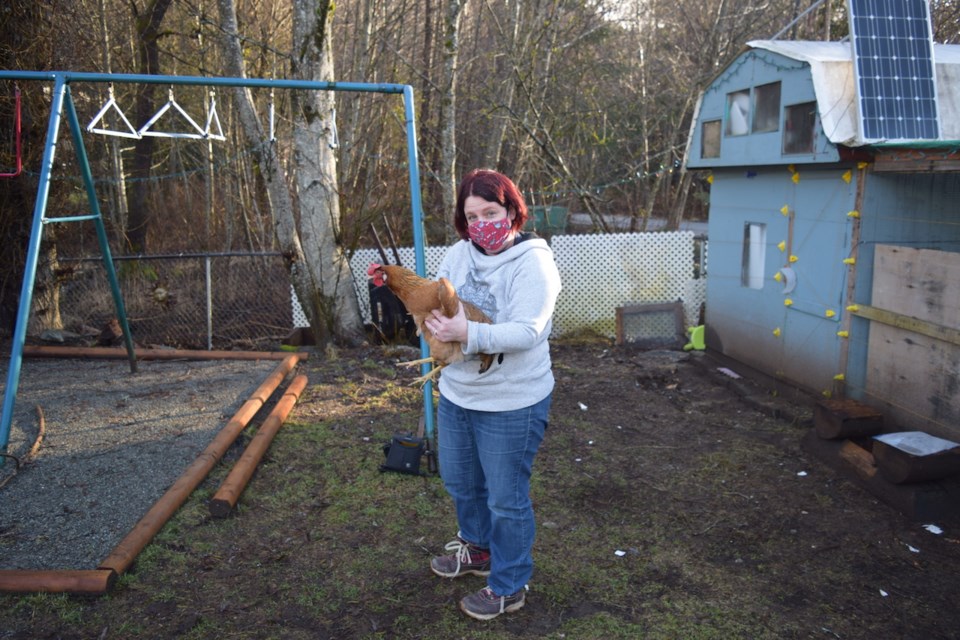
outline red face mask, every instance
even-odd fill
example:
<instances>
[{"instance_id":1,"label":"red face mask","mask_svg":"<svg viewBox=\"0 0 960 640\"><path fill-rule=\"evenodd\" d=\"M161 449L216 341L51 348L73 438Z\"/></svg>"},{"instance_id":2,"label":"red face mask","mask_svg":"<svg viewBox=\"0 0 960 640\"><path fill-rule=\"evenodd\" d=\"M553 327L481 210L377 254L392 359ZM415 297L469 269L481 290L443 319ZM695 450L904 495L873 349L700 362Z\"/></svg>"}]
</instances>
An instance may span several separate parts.
<instances>
[{"instance_id":1,"label":"red face mask","mask_svg":"<svg viewBox=\"0 0 960 640\"><path fill-rule=\"evenodd\" d=\"M482 220L470 224L468 228L468 234L471 240L488 252L494 252L500 249L510 235L512 228L512 221L508 219L493 221L486 221Z\"/></svg>"}]
</instances>

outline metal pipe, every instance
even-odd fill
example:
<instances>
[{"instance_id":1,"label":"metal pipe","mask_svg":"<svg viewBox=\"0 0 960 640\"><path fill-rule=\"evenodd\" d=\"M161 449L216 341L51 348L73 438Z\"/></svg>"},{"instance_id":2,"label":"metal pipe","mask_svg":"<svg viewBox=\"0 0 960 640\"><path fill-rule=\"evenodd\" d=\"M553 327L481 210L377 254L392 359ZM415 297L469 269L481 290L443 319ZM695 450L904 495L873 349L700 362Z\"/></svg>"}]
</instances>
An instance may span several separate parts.
<instances>
[{"instance_id":1,"label":"metal pipe","mask_svg":"<svg viewBox=\"0 0 960 640\"><path fill-rule=\"evenodd\" d=\"M290 89L343 91L404 94L409 90L412 96L412 86L399 84L336 82L279 79L269 79L226 77L180 76L137 74L121 74L57 71L28 71L4 70L0 73L0 79L49 81L65 83L82 82L104 82L118 84L140 83L147 84L208 86L215 87L283 88Z\"/></svg>"},{"instance_id":2,"label":"metal pipe","mask_svg":"<svg viewBox=\"0 0 960 640\"><path fill-rule=\"evenodd\" d=\"M42 234L42 223L48 200L56 148L66 87L65 78L57 77L53 90L51 110L40 172L37 200L35 204L30 238L24 268L24 273L14 334L12 338L11 355L0 423L0 452L6 452L12 423L15 400L18 390L23 350L32 302L32 298Z\"/></svg>"},{"instance_id":3,"label":"metal pipe","mask_svg":"<svg viewBox=\"0 0 960 640\"><path fill-rule=\"evenodd\" d=\"M212 334L213 330L212 309L212 293L211 270L211 261L209 256L204 259L205 267L206 304L206 317L208 345L207 349L212 351Z\"/></svg>"},{"instance_id":4,"label":"metal pipe","mask_svg":"<svg viewBox=\"0 0 960 640\"><path fill-rule=\"evenodd\" d=\"M79 123L69 86L66 86L65 105L69 126L74 143L75 151L85 187L102 256L117 314L122 331L132 374L137 372L137 365L132 336L114 265L111 259L111 253L101 213L94 183Z\"/></svg>"},{"instance_id":5,"label":"metal pipe","mask_svg":"<svg viewBox=\"0 0 960 640\"><path fill-rule=\"evenodd\" d=\"M411 187L411 203L415 256L415 272L422 277L426 277L425 254L425 236L423 228L423 218L418 155L415 127L415 105L412 87L406 86L403 91L407 139L409 180ZM422 388L423 404L423 411L425 418L425 437L432 439L434 432L433 383L429 378ZM424 336L421 336L421 358L429 358L429 346ZM426 376L430 371L431 365L425 362L421 367L421 375Z\"/></svg>"},{"instance_id":6,"label":"metal pipe","mask_svg":"<svg viewBox=\"0 0 960 640\"><path fill-rule=\"evenodd\" d=\"M147 545L192 493L239 435L299 360L298 356L290 355L284 359L236 413L208 446L143 517L109 555L100 564L98 569L110 570L120 576L128 569L142 549Z\"/></svg>"},{"instance_id":7,"label":"metal pipe","mask_svg":"<svg viewBox=\"0 0 960 640\"><path fill-rule=\"evenodd\" d=\"M299 374L292 382L282 397L253 437L243 453L208 504L212 517L224 518L230 515L239 498L283 423L296 403L307 383L307 377Z\"/></svg>"}]
</instances>

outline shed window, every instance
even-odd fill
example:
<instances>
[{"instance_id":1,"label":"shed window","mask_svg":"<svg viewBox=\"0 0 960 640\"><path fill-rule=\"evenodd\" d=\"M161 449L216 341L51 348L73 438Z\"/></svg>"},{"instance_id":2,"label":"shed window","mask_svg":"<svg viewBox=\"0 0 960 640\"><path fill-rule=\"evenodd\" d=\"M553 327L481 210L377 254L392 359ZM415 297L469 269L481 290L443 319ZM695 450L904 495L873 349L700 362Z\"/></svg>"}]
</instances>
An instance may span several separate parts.
<instances>
[{"instance_id":1,"label":"shed window","mask_svg":"<svg viewBox=\"0 0 960 640\"><path fill-rule=\"evenodd\" d=\"M765 269L766 235L766 224L747 222L744 227L741 282L742 286L754 289L762 289Z\"/></svg>"},{"instance_id":2,"label":"shed window","mask_svg":"<svg viewBox=\"0 0 960 640\"><path fill-rule=\"evenodd\" d=\"M785 110L783 140L783 154L790 154L813 153L814 149L814 130L816 119L816 102L809 102L788 106Z\"/></svg>"},{"instance_id":3,"label":"shed window","mask_svg":"<svg viewBox=\"0 0 960 640\"><path fill-rule=\"evenodd\" d=\"M730 136L738 136L745 135L749 132L750 114L750 95L749 90L745 90L731 93L727 95L727 117L726 134Z\"/></svg>"},{"instance_id":4,"label":"shed window","mask_svg":"<svg viewBox=\"0 0 960 640\"><path fill-rule=\"evenodd\" d=\"M702 125L701 148L701 158L716 158L720 157L721 135L721 120L704 121Z\"/></svg>"},{"instance_id":5,"label":"shed window","mask_svg":"<svg viewBox=\"0 0 960 640\"><path fill-rule=\"evenodd\" d=\"M777 131L779 127L781 86L780 81L754 87L754 115L752 132L756 133Z\"/></svg>"}]
</instances>

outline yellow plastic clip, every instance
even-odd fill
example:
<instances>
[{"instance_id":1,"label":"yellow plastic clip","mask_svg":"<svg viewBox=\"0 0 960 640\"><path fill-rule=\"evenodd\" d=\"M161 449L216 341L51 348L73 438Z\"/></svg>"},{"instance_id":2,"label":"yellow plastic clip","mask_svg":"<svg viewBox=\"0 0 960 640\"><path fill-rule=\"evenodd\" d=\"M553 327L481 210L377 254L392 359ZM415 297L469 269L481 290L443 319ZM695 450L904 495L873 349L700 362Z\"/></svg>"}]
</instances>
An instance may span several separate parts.
<instances>
[{"instance_id":1,"label":"yellow plastic clip","mask_svg":"<svg viewBox=\"0 0 960 640\"><path fill-rule=\"evenodd\" d=\"M706 179L709 184L713 184L714 180L714 178L713 174L710 174Z\"/></svg>"},{"instance_id":2,"label":"yellow plastic clip","mask_svg":"<svg viewBox=\"0 0 960 640\"><path fill-rule=\"evenodd\" d=\"M831 309L827 309L825 312L825 317L830 318L834 317L836 315L835 311Z\"/></svg>"},{"instance_id":3,"label":"yellow plastic clip","mask_svg":"<svg viewBox=\"0 0 960 640\"><path fill-rule=\"evenodd\" d=\"M777 327L772 332L775 337L780 337L781 335L781 329L778 327Z\"/></svg>"},{"instance_id":4,"label":"yellow plastic clip","mask_svg":"<svg viewBox=\"0 0 960 640\"><path fill-rule=\"evenodd\" d=\"M793 172L792 178L791 178L794 184L798 184L800 180L800 176L799 172L795 172L794 174Z\"/></svg>"},{"instance_id":5,"label":"yellow plastic clip","mask_svg":"<svg viewBox=\"0 0 960 640\"><path fill-rule=\"evenodd\" d=\"M784 205L780 210L780 211L783 216L789 216L789 207L788 205Z\"/></svg>"},{"instance_id":6,"label":"yellow plastic clip","mask_svg":"<svg viewBox=\"0 0 960 640\"><path fill-rule=\"evenodd\" d=\"M843 263L847 265L855 265L856 261L856 258L852 257L850 257L843 260Z\"/></svg>"},{"instance_id":7,"label":"yellow plastic clip","mask_svg":"<svg viewBox=\"0 0 960 640\"><path fill-rule=\"evenodd\" d=\"M851 182L852 178L852 173L850 170L846 170L841 176L844 181L848 184Z\"/></svg>"},{"instance_id":8,"label":"yellow plastic clip","mask_svg":"<svg viewBox=\"0 0 960 640\"><path fill-rule=\"evenodd\" d=\"M859 305L855 304L853 304L846 307L846 310L851 312L855 312L859 311Z\"/></svg>"},{"instance_id":9,"label":"yellow plastic clip","mask_svg":"<svg viewBox=\"0 0 960 640\"><path fill-rule=\"evenodd\" d=\"M785 251L786 247L786 241L782 241L777 244L778 249L782 252Z\"/></svg>"},{"instance_id":10,"label":"yellow plastic clip","mask_svg":"<svg viewBox=\"0 0 960 640\"><path fill-rule=\"evenodd\" d=\"M849 332L844 330L841 330L836 333L837 336L841 338L848 338L849 336Z\"/></svg>"},{"instance_id":11,"label":"yellow plastic clip","mask_svg":"<svg viewBox=\"0 0 960 640\"><path fill-rule=\"evenodd\" d=\"M837 381L841 381L845 380L845 376L842 372L833 376L833 379Z\"/></svg>"},{"instance_id":12,"label":"yellow plastic clip","mask_svg":"<svg viewBox=\"0 0 960 640\"><path fill-rule=\"evenodd\" d=\"M793 305L793 300L789 298L786 298L784 301L784 305L789 307Z\"/></svg>"},{"instance_id":13,"label":"yellow plastic clip","mask_svg":"<svg viewBox=\"0 0 960 640\"><path fill-rule=\"evenodd\" d=\"M851 218L860 218L860 212L856 210L850 210L846 215Z\"/></svg>"},{"instance_id":14,"label":"yellow plastic clip","mask_svg":"<svg viewBox=\"0 0 960 640\"><path fill-rule=\"evenodd\" d=\"M790 263L794 263L798 261L799 258L795 255L790 255L789 257L789 261Z\"/></svg>"}]
</instances>

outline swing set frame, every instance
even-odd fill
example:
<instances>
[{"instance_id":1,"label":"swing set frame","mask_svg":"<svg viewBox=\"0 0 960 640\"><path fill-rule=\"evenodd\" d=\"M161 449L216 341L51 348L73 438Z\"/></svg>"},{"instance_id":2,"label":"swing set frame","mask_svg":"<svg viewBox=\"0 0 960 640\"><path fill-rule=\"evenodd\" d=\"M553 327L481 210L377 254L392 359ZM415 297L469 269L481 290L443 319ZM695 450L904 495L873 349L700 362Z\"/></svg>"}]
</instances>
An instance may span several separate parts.
<instances>
[{"instance_id":1,"label":"swing set frame","mask_svg":"<svg viewBox=\"0 0 960 640\"><path fill-rule=\"evenodd\" d=\"M412 86L399 84L306 81L302 80L131 74L112 74L60 71L0 71L0 80L52 82L50 113L22 285L0 422L0 453L6 453L12 423L22 364L23 354L43 231L46 224L87 221L93 221L123 336L131 371L136 374L137 362L130 329L111 254L79 121L70 88L72 83L154 84L170 86L170 99L152 120L136 131L127 123L131 133L114 130L99 130L94 126L112 105L109 100L87 127L87 132L134 137L145 135L218 139L219 121L214 132L210 129L215 110L207 120L207 129L203 130L174 103L172 86L236 87L280 89L398 94L402 96L404 106L408 167L415 250L415 269L419 276L426 276L424 249L425 244L413 90ZM90 211L89 215L46 217L48 197L55 166L55 152L64 114L71 133ZM172 104L200 132L187 134L150 132L150 128ZM432 383L428 381L422 388L426 436L433 438L434 424ZM421 357L429 356L429 345L421 337ZM421 375L428 373L429 364L422 364Z\"/></svg>"}]
</instances>

